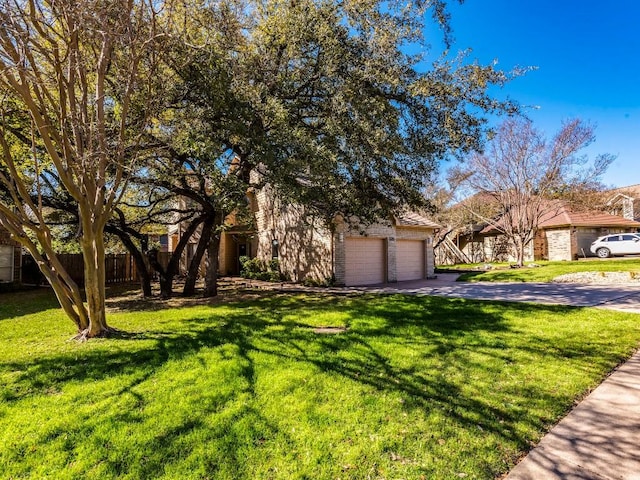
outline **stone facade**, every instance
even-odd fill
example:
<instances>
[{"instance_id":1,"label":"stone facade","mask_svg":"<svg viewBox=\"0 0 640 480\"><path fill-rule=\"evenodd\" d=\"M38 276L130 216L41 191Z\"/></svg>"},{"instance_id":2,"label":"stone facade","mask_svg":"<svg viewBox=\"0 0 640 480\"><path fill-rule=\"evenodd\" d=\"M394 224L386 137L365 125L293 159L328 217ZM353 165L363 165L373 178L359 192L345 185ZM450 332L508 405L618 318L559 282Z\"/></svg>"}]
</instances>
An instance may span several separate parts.
<instances>
[{"instance_id":1,"label":"stone facade","mask_svg":"<svg viewBox=\"0 0 640 480\"><path fill-rule=\"evenodd\" d=\"M617 228L575 227L567 227L555 229L546 229L540 232L540 235L545 237L547 249L536 256L536 260L566 261L595 255L589 251L591 243L601 236L618 233L623 233L633 231L633 229Z\"/></svg>"},{"instance_id":2,"label":"stone facade","mask_svg":"<svg viewBox=\"0 0 640 480\"><path fill-rule=\"evenodd\" d=\"M556 229L543 232L546 238L547 248L547 253L546 258L553 261L560 260L572 260L572 252L574 249L575 238L570 229L564 228L566 229Z\"/></svg>"},{"instance_id":3,"label":"stone facade","mask_svg":"<svg viewBox=\"0 0 640 480\"><path fill-rule=\"evenodd\" d=\"M564 226L564 227L542 229L537 232L534 240L525 248L525 261L543 260L556 261L569 261L584 257L593 256L589 249L592 242L599 237L603 235L633 231L633 229L625 228L582 227ZM484 236L484 261L493 262L515 262L515 257L512 246L506 241L503 235Z\"/></svg>"},{"instance_id":4,"label":"stone facade","mask_svg":"<svg viewBox=\"0 0 640 480\"><path fill-rule=\"evenodd\" d=\"M482 258L482 262L516 262L516 257L515 248L512 242L503 235L488 235L482 237L482 244L483 250L481 255L475 252L473 259ZM524 261L532 261L534 258L534 244L531 242L525 246L524 253Z\"/></svg>"},{"instance_id":5,"label":"stone facade","mask_svg":"<svg viewBox=\"0 0 640 480\"><path fill-rule=\"evenodd\" d=\"M438 226L415 214L408 214L406 218L364 226L354 226L354 222L346 222L338 217L329 226L313 215L302 205L282 202L267 185L258 191L250 191L247 195L253 215L253 224L244 224L247 220L236 219L233 214L225 218L226 230L221 233L219 256L219 274L224 275L236 275L240 273L239 259L243 256L256 257L266 264L274 259L278 259L280 271L293 281L301 282L306 280L321 283L346 284L350 258L347 254L346 242L351 238L378 239L385 243L380 259L364 257L364 263L384 262L384 273L379 282L398 282L398 240L416 240L422 242L420 260L423 264L420 273L422 278L434 277L435 263L433 248L434 229ZM197 232L187 248L180 265L181 271L185 271L199 236ZM169 232L169 249L173 252L182 228L178 225Z\"/></svg>"}]
</instances>

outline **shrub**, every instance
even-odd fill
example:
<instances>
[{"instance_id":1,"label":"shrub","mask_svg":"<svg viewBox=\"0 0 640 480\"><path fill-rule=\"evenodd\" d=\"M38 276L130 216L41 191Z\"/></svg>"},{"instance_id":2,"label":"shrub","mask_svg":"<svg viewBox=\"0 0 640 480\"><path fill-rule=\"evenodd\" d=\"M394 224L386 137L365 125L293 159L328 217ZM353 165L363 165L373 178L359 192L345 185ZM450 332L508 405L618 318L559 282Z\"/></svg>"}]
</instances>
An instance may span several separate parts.
<instances>
[{"instance_id":1,"label":"shrub","mask_svg":"<svg viewBox=\"0 0 640 480\"><path fill-rule=\"evenodd\" d=\"M281 273L278 259L273 259L266 263L257 258L251 258L244 256L239 259L241 266L241 271L240 273L243 278L267 281L275 282L284 280L285 278Z\"/></svg>"},{"instance_id":2,"label":"shrub","mask_svg":"<svg viewBox=\"0 0 640 480\"><path fill-rule=\"evenodd\" d=\"M332 287L335 283L335 279L332 275L331 277L326 277L323 279L319 279L311 277L306 277L302 282L304 286L315 287Z\"/></svg>"}]
</instances>

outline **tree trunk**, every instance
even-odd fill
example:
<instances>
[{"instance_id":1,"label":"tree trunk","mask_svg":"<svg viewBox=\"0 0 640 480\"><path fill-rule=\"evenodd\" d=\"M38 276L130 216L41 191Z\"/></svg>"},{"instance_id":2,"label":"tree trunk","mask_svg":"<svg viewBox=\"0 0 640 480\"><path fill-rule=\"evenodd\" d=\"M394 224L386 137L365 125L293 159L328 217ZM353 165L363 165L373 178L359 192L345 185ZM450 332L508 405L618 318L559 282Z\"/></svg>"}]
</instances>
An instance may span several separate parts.
<instances>
[{"instance_id":1,"label":"tree trunk","mask_svg":"<svg viewBox=\"0 0 640 480\"><path fill-rule=\"evenodd\" d=\"M204 221L195 254L190 263L183 291L183 295L187 296L191 296L195 294L195 286L199 272L202 259L207 250L212 231L215 221L214 215L207 217Z\"/></svg>"},{"instance_id":2,"label":"tree trunk","mask_svg":"<svg viewBox=\"0 0 640 480\"><path fill-rule=\"evenodd\" d=\"M160 292L161 298L166 299L172 297L172 284L175 273L174 271L170 271L168 267L166 270L160 263L158 259L158 250L152 249L147 252L147 257L152 268L159 274Z\"/></svg>"},{"instance_id":3,"label":"tree trunk","mask_svg":"<svg viewBox=\"0 0 640 480\"><path fill-rule=\"evenodd\" d=\"M94 230L91 225L89 228L83 228L83 236L80 243L83 253L85 290L87 306L89 317L89 326L82 332L80 332L79 339L83 339L106 336L112 331L107 324L105 302L105 253L102 229L98 228Z\"/></svg>"},{"instance_id":4,"label":"tree trunk","mask_svg":"<svg viewBox=\"0 0 640 480\"><path fill-rule=\"evenodd\" d=\"M199 226L204 220L203 215L192 220L184 233L181 237L175 250L172 254L166 269L161 266L157 258L157 250L153 250L149 251L147 256L151 265L160 275L161 298L170 298L173 293L173 280L178 271L180 258L186 247L188 242Z\"/></svg>"},{"instance_id":5,"label":"tree trunk","mask_svg":"<svg viewBox=\"0 0 640 480\"><path fill-rule=\"evenodd\" d=\"M140 258L136 255L134 255L134 260L136 263L137 270L139 278L142 293L145 298L151 297L152 295L151 275L148 270L144 259L140 253Z\"/></svg>"},{"instance_id":6,"label":"tree trunk","mask_svg":"<svg viewBox=\"0 0 640 480\"><path fill-rule=\"evenodd\" d=\"M129 234L117 227L108 225L105 229L108 232L116 235L121 241L134 260L140 283L143 297L152 297L151 274L143 253L146 249L147 242L141 239L141 249L138 249Z\"/></svg>"},{"instance_id":7,"label":"tree trunk","mask_svg":"<svg viewBox=\"0 0 640 480\"><path fill-rule=\"evenodd\" d=\"M83 331L89 327L89 317L83 302L81 292L78 286L61 267L56 268L57 258L55 257L50 261L39 255L35 255L31 252L32 256L36 259L39 269L51 286L62 308L67 315L75 324L79 333Z\"/></svg>"},{"instance_id":8,"label":"tree trunk","mask_svg":"<svg viewBox=\"0 0 640 480\"><path fill-rule=\"evenodd\" d=\"M516 263L518 267L522 267L524 264L524 254L525 244L524 240L518 237L516 239Z\"/></svg>"},{"instance_id":9,"label":"tree trunk","mask_svg":"<svg viewBox=\"0 0 640 480\"><path fill-rule=\"evenodd\" d=\"M211 237L207 247L207 258L205 280L205 284L204 297L215 297L218 293L218 266L219 252L221 240L221 234L219 231L215 231Z\"/></svg>"}]
</instances>

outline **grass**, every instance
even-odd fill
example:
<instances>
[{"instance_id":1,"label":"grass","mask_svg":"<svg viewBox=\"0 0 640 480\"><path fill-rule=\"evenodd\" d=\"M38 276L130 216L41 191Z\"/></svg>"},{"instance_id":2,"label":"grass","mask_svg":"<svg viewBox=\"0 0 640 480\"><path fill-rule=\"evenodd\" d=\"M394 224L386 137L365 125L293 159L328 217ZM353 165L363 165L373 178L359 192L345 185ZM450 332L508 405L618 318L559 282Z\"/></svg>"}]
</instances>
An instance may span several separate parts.
<instances>
[{"instance_id":1,"label":"grass","mask_svg":"<svg viewBox=\"0 0 640 480\"><path fill-rule=\"evenodd\" d=\"M637 315L566 307L507 304L416 296L363 296L356 297L264 295L225 303L168 308L166 303L139 305L122 300L110 315L111 324L123 331L121 338L93 340L84 344L67 341L74 331L47 293L25 293L0 296L0 478L113 479L399 479L494 479L502 474L589 390L596 386L613 367L630 355L640 340L640 325ZM328 335L313 332L317 326L346 327L345 333Z\"/></svg>"},{"instance_id":2,"label":"grass","mask_svg":"<svg viewBox=\"0 0 640 480\"><path fill-rule=\"evenodd\" d=\"M564 262L535 261L537 267L509 268L501 268L492 270L462 273L458 280L472 282L484 281L495 282L549 282L558 276L569 273L586 272L634 272L640 277L640 259L596 260ZM459 266L455 269L473 268L473 266Z\"/></svg>"}]
</instances>

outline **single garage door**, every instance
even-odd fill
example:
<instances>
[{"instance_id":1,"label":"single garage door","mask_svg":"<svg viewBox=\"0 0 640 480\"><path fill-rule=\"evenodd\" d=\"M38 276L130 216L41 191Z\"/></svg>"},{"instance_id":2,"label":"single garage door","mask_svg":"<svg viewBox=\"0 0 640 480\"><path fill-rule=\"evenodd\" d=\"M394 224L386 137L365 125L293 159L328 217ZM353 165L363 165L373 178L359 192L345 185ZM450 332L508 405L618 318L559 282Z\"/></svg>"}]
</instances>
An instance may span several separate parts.
<instances>
[{"instance_id":1,"label":"single garage door","mask_svg":"<svg viewBox=\"0 0 640 480\"><path fill-rule=\"evenodd\" d=\"M397 275L397 280L402 281L424 279L424 242L421 240L398 240L396 253Z\"/></svg>"},{"instance_id":2,"label":"single garage door","mask_svg":"<svg viewBox=\"0 0 640 480\"><path fill-rule=\"evenodd\" d=\"M13 246L7 245L0 245L0 282L11 282L13 279L14 247Z\"/></svg>"},{"instance_id":3,"label":"single garage door","mask_svg":"<svg viewBox=\"0 0 640 480\"><path fill-rule=\"evenodd\" d=\"M386 262L385 247L385 240L376 238L347 237L345 240L345 257L346 262L345 283L347 286L354 285L367 285L383 283L385 280L385 266Z\"/></svg>"}]
</instances>

